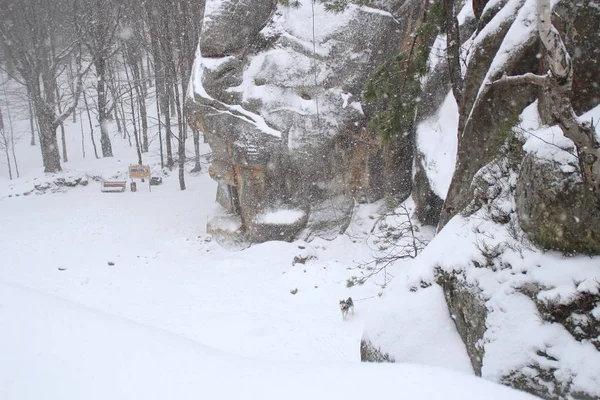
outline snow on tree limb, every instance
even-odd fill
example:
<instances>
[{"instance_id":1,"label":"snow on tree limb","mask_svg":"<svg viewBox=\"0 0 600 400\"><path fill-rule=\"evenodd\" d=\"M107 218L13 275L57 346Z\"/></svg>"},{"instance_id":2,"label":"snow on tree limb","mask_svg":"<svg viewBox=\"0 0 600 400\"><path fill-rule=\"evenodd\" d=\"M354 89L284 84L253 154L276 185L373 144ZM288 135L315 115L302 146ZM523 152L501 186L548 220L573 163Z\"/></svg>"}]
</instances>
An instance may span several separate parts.
<instances>
[{"instance_id":1,"label":"snow on tree limb","mask_svg":"<svg viewBox=\"0 0 600 400\"><path fill-rule=\"evenodd\" d=\"M547 87L549 83L549 75L539 75L531 73L526 73L526 74L515 76L511 76L503 75L501 78L487 84L489 85L508 84L514 85L525 84L533 84L538 86Z\"/></svg>"}]
</instances>

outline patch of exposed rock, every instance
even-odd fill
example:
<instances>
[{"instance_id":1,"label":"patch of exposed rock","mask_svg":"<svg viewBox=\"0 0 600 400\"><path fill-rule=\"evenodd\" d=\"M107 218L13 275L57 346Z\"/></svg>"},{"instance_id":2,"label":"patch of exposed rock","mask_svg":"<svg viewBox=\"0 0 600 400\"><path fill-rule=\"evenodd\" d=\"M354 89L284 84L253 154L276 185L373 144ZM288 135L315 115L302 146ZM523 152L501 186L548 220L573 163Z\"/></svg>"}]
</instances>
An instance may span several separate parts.
<instances>
[{"instance_id":1,"label":"patch of exposed rock","mask_svg":"<svg viewBox=\"0 0 600 400\"><path fill-rule=\"evenodd\" d=\"M395 362L394 358L388 354L384 352L378 347L372 343L369 339L363 337L361 340L360 346L361 362Z\"/></svg>"}]
</instances>

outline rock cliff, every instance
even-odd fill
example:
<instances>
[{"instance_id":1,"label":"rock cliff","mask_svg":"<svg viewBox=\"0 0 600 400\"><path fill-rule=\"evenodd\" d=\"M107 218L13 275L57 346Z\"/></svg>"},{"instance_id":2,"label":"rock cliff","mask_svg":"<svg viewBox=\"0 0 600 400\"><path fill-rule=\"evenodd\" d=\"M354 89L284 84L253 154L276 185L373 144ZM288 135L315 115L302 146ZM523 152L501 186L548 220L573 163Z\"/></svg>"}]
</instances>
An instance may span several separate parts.
<instances>
[{"instance_id":1,"label":"rock cliff","mask_svg":"<svg viewBox=\"0 0 600 400\"><path fill-rule=\"evenodd\" d=\"M387 192L406 198L410 193L412 181L412 141L409 137L386 146L367 126L372 110L363 108L360 95L371 72L404 47L422 16L423 1L381 1L393 14L380 8L350 6L340 13L326 12L322 4L303 0L298 8L285 7L270 1L207 1L199 49L192 79L194 123L204 134L214 154L210 175L219 182L219 202L229 211L240 216L240 231L253 242L276 239L292 240L308 223L305 235L335 233L343 230L354 200L375 200ZM279 210L295 211L299 219L274 219L265 217Z\"/></svg>"}]
</instances>

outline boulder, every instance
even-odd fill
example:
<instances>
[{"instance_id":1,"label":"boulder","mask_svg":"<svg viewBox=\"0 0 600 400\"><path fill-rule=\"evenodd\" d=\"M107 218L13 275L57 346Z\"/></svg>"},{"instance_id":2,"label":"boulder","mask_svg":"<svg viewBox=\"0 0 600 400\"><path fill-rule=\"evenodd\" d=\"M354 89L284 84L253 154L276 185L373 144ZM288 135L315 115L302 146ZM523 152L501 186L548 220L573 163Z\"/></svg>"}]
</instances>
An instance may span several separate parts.
<instances>
[{"instance_id":1,"label":"boulder","mask_svg":"<svg viewBox=\"0 0 600 400\"><path fill-rule=\"evenodd\" d=\"M263 241L275 239L291 242L299 231L306 225L308 214L306 210L294 209L279 209L277 210L266 210L257 215L251 225L250 234L254 241Z\"/></svg>"},{"instance_id":2,"label":"boulder","mask_svg":"<svg viewBox=\"0 0 600 400\"><path fill-rule=\"evenodd\" d=\"M600 211L595 207L593 198L585 191L577 167L569 168L550 161L537 158L534 154L528 154L522 164L517 184L515 196L520 226L528 235L529 239L539 247L546 250L556 250L569 254L580 253L592 255L600 253Z\"/></svg>"}]
</instances>

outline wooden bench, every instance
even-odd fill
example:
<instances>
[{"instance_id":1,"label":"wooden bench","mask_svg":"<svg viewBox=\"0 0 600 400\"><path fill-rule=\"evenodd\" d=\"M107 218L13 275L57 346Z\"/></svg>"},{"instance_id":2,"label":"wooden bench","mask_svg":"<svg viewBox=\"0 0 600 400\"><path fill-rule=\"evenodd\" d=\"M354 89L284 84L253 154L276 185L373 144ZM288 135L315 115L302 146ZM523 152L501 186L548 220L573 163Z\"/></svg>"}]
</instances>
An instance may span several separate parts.
<instances>
[{"instance_id":1,"label":"wooden bench","mask_svg":"<svg viewBox=\"0 0 600 400\"><path fill-rule=\"evenodd\" d=\"M126 189L127 181L102 181L101 186L101 191L104 192L124 192Z\"/></svg>"}]
</instances>

